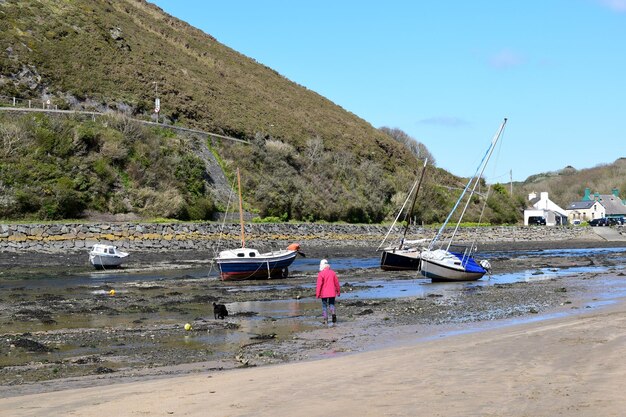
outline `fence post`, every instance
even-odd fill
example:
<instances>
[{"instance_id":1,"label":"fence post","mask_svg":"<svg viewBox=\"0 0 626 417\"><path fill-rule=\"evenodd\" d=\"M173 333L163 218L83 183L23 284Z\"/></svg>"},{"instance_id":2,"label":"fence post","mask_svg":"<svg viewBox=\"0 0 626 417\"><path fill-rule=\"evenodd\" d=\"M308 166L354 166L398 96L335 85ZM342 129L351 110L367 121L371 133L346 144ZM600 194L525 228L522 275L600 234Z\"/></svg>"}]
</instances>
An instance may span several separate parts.
<instances>
[{"instance_id":1,"label":"fence post","mask_svg":"<svg viewBox=\"0 0 626 417\"><path fill-rule=\"evenodd\" d=\"M16 107L16 99L17 98L13 97L13 107Z\"/></svg>"},{"instance_id":2,"label":"fence post","mask_svg":"<svg viewBox=\"0 0 626 417\"><path fill-rule=\"evenodd\" d=\"M31 106L31 100L28 100L28 107L30 110Z\"/></svg>"}]
</instances>

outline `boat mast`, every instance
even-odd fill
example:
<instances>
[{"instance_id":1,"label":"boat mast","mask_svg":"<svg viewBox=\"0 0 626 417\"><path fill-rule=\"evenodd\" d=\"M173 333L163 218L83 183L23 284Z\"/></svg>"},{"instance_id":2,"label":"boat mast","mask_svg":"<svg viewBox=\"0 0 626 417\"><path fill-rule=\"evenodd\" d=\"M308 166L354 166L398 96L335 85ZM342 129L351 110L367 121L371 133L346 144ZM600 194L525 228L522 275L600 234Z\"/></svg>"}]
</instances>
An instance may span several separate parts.
<instances>
[{"instance_id":1,"label":"boat mast","mask_svg":"<svg viewBox=\"0 0 626 417\"><path fill-rule=\"evenodd\" d=\"M394 227L397 222L402 214L407 203L408 203L413 192L417 188L419 183L421 179L420 180L416 180L413 184L407 196L391 226L377 249L377 251L381 249Z\"/></svg>"},{"instance_id":2,"label":"boat mast","mask_svg":"<svg viewBox=\"0 0 626 417\"><path fill-rule=\"evenodd\" d=\"M459 198L450 212L448 216L431 242L428 249L431 250L447 225L451 217L456 210L462 199L474 180L477 179L472 190L473 195L479 180L483 173L487 163L492 154L498 140L507 122L507 118L504 118L504 120L499 128L482 160L477 168L476 173L470 179L463 190ZM453 235L456 234L464 213L469 203L469 198L455 228ZM449 250L452 241L452 237L449 242L446 250Z\"/></svg>"},{"instance_id":3,"label":"boat mast","mask_svg":"<svg viewBox=\"0 0 626 417\"><path fill-rule=\"evenodd\" d=\"M405 225L403 236L401 241L399 249L402 249L403 244L411 222L411 218L417 198L422 182L426 169L428 158L426 158L424 162L423 168L420 177L414 196L410 210L408 212L408 220Z\"/></svg>"},{"instance_id":4,"label":"boat mast","mask_svg":"<svg viewBox=\"0 0 626 417\"><path fill-rule=\"evenodd\" d=\"M470 196L467 201L460 216L449 242L446 250L449 250L450 245L458 230L461 220L465 213L471 199L471 197L475 192L477 186L483 174L487 164L494 150L503 130L504 130L507 120L505 117L498 131L494 137L487 156L483 163L482 162L482 167L478 176L474 176L474 184L470 193Z\"/></svg>"},{"instance_id":5,"label":"boat mast","mask_svg":"<svg viewBox=\"0 0 626 417\"><path fill-rule=\"evenodd\" d=\"M245 244L244 223L243 219L242 198L241 187L240 172L238 167L237 170L238 189L239 195L239 212L240 216L241 236L241 247L245 249Z\"/></svg>"}]
</instances>

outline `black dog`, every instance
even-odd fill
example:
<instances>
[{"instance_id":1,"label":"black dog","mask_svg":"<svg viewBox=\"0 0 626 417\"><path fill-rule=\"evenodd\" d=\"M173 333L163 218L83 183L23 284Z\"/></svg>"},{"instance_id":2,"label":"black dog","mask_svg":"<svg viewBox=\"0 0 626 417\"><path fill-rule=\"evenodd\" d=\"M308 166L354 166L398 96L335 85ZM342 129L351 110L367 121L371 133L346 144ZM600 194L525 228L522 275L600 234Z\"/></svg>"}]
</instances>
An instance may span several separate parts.
<instances>
[{"instance_id":1,"label":"black dog","mask_svg":"<svg viewBox=\"0 0 626 417\"><path fill-rule=\"evenodd\" d=\"M224 319L227 315L228 317L228 312L226 306L223 304L217 304L214 301L213 304L214 318L217 319Z\"/></svg>"}]
</instances>

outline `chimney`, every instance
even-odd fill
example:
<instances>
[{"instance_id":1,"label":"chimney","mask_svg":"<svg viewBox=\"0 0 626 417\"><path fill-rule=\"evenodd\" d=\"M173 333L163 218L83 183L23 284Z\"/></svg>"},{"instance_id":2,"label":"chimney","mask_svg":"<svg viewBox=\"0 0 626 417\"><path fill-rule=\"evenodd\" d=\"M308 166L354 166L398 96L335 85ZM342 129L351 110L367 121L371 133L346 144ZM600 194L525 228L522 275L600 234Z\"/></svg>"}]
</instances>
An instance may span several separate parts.
<instances>
[{"instance_id":1,"label":"chimney","mask_svg":"<svg viewBox=\"0 0 626 417\"><path fill-rule=\"evenodd\" d=\"M619 190L617 188L613 188L612 191L613 196L617 198L619 198Z\"/></svg>"},{"instance_id":2,"label":"chimney","mask_svg":"<svg viewBox=\"0 0 626 417\"><path fill-rule=\"evenodd\" d=\"M528 200L530 201L536 198L536 196L537 196L535 192L530 192L528 196Z\"/></svg>"}]
</instances>

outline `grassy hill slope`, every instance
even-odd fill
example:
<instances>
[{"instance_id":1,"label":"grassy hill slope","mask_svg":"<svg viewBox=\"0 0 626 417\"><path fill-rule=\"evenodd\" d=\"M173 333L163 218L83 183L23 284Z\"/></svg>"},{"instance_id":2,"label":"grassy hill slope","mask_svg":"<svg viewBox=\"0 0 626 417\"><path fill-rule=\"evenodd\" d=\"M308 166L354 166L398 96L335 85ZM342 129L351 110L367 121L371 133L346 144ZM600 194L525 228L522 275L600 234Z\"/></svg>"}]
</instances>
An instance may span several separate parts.
<instances>
[{"instance_id":1,"label":"grassy hill slope","mask_svg":"<svg viewBox=\"0 0 626 417\"><path fill-rule=\"evenodd\" d=\"M537 174L530 177L517 187L519 194L527 196L528 193L545 191L549 193L550 199L565 209L571 202L580 201L584 194L585 188L590 188L592 193L597 192L601 194L611 194L614 188L619 189L621 199L626 198L626 158L620 158L611 164L604 164L591 168L578 170L572 167L567 167L559 171Z\"/></svg>"},{"instance_id":2,"label":"grassy hill slope","mask_svg":"<svg viewBox=\"0 0 626 417\"><path fill-rule=\"evenodd\" d=\"M50 100L52 107L120 112L135 117L151 120L156 87L161 101L161 117L165 123L200 129L246 140L249 145L217 140L203 144L215 155L231 181L236 168L241 168L247 208L260 216L290 220L376 222L393 215L415 177L419 162L406 146L323 97L283 77L275 71L217 42L214 38L169 15L157 7L142 0L9 0L0 2L0 99L17 98L18 102ZM23 138L1 157L4 216L64 217L80 215L80 210L138 213L142 215L204 218L221 204L213 191L210 171L199 172L198 146L190 146L187 140L147 128L139 135L127 132L128 124L99 120L84 128L81 121L55 122L47 118L5 116L8 131L0 132L5 143L13 140L10 129L20 131ZM424 201L418 208L424 221L440 221L453 203L459 180L442 170L437 170L437 184L426 188ZM493 207L493 218L504 219L500 205L508 212L515 204L506 201ZM64 192L80 203L68 212L62 208ZM35 195L40 196L38 207L17 203ZM154 201L157 197L179 203L172 208ZM31 176L24 167L35 165L38 176ZM180 173L180 164L184 164L189 180ZM200 175L203 185L190 186ZM150 166L161 169L144 176ZM55 150L56 144L64 144L64 151ZM142 197L150 190L152 198Z\"/></svg>"},{"instance_id":3,"label":"grassy hill slope","mask_svg":"<svg viewBox=\"0 0 626 417\"><path fill-rule=\"evenodd\" d=\"M3 3L0 8L4 15L2 22L2 51L6 50L2 65L3 82L0 91L3 95L28 98L51 95L53 103L62 107L111 108L147 115L151 112L155 91L153 82L157 82L163 115L172 123L179 123L213 132L250 139L259 134L285 140L298 149L303 148L308 139L322 137L326 150L353 149L358 156L376 159L389 163L389 155L408 163L411 159L409 153L364 121L317 94L288 80L272 70L224 46L208 35L166 14L156 7L143 1L132 0L110 1L77 0L73 1L27 0Z\"/></svg>"}]
</instances>

